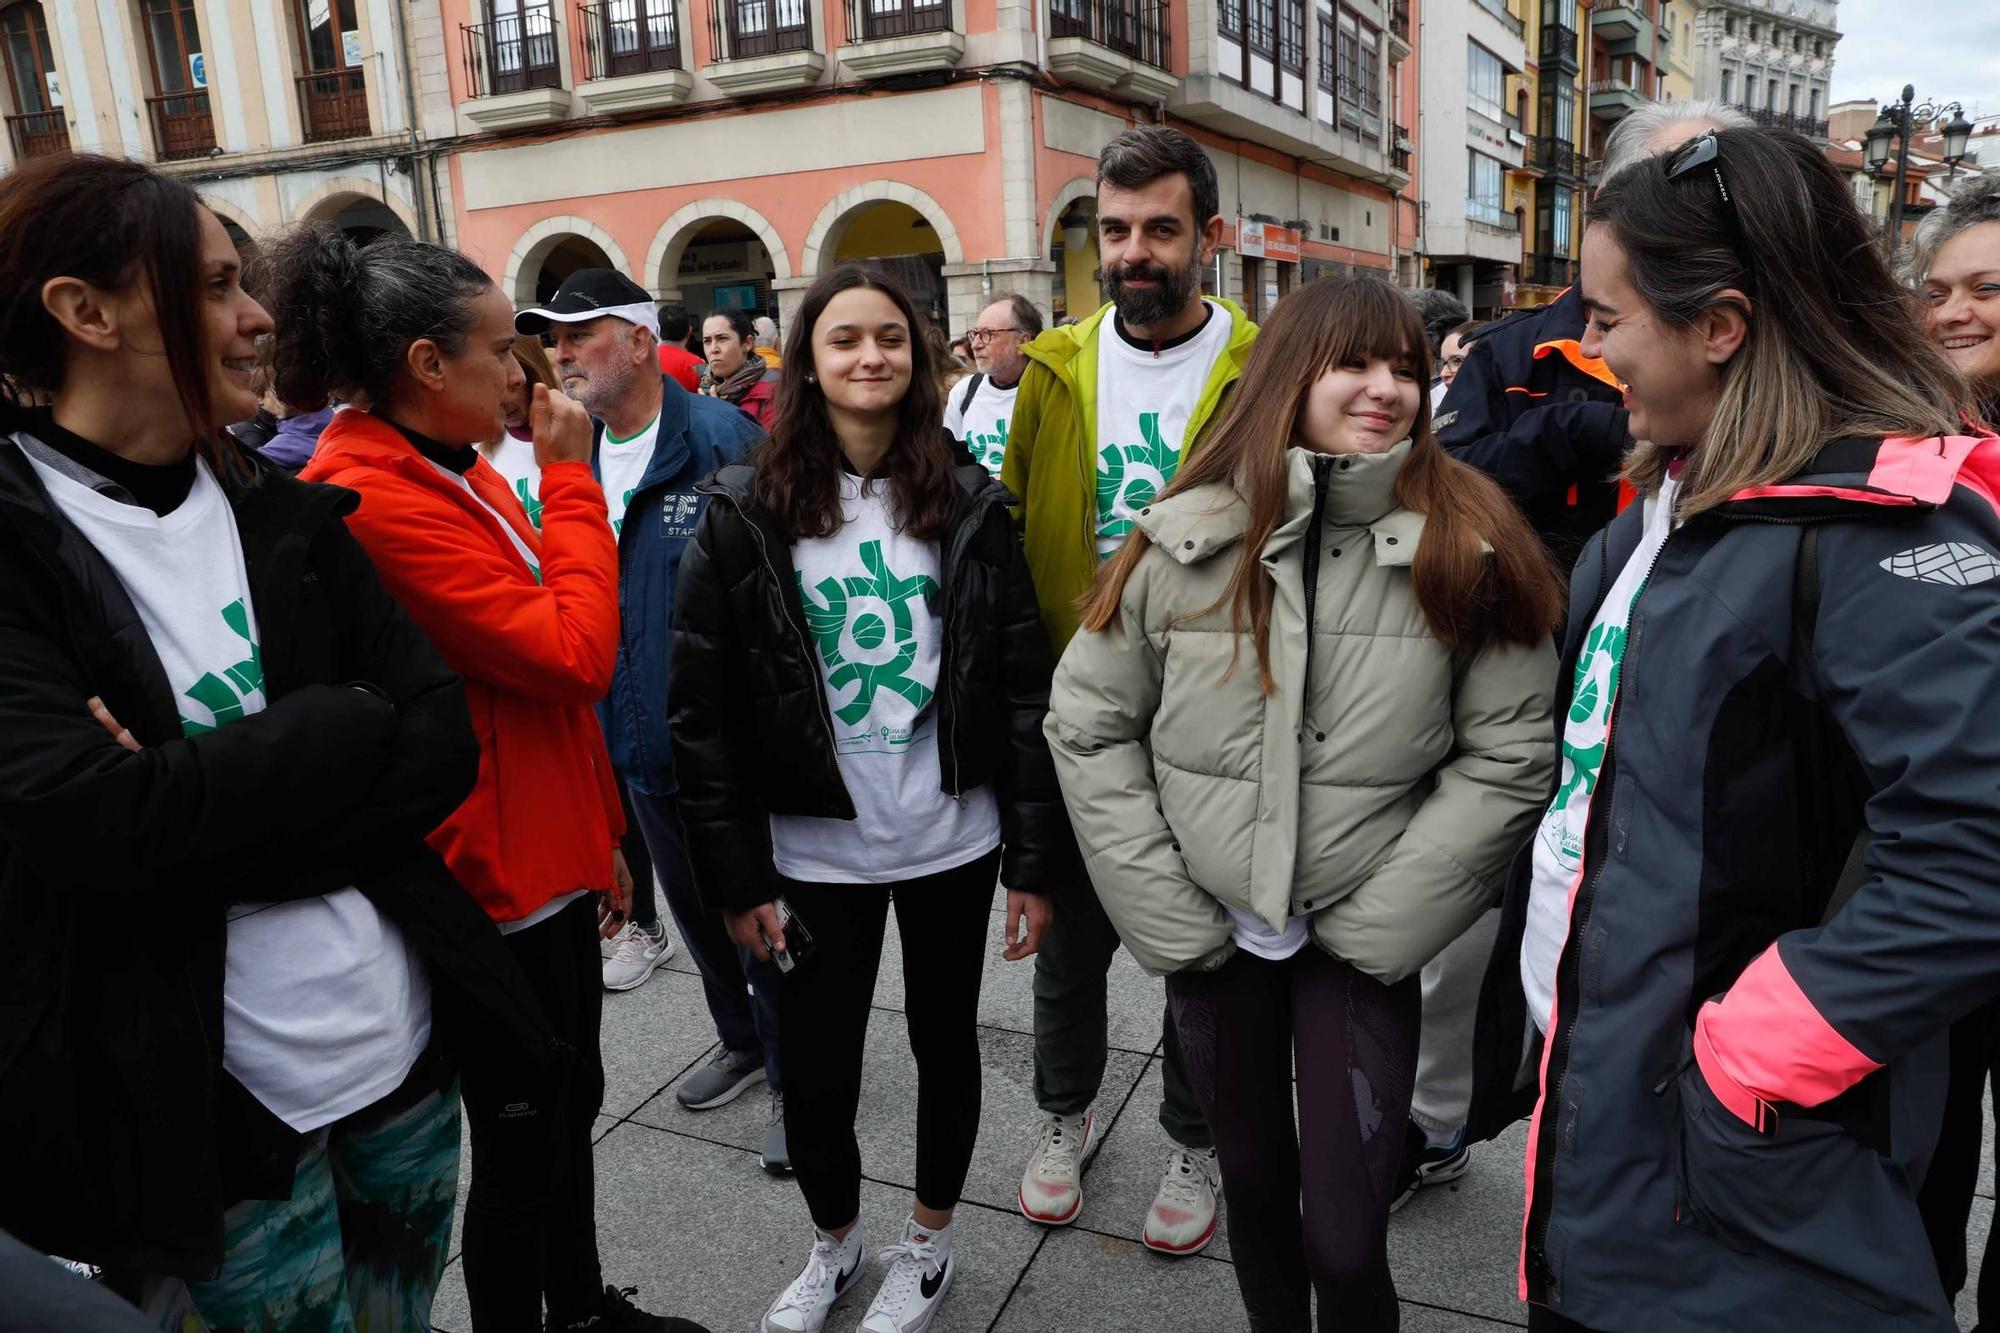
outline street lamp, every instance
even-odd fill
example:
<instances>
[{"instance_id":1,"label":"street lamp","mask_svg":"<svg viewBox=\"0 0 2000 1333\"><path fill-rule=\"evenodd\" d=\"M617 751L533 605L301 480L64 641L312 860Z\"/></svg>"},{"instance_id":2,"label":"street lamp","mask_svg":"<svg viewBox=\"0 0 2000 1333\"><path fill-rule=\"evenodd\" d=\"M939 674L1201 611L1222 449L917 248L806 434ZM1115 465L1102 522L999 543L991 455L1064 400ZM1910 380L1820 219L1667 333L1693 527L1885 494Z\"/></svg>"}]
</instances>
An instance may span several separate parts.
<instances>
[{"instance_id":1,"label":"street lamp","mask_svg":"<svg viewBox=\"0 0 2000 1333\"><path fill-rule=\"evenodd\" d=\"M1912 127L1917 123L1933 126L1948 113L1952 118L1943 129L1943 157L1954 177L1958 165L1965 159L1973 126L1965 117L1963 106L1956 102L1940 104L1930 102L1914 105L1914 85L1905 85L1899 102L1883 105L1877 120L1864 135L1864 157L1869 170L1882 175L1891 156L1891 141L1897 141L1889 219L1891 257L1899 251Z\"/></svg>"}]
</instances>

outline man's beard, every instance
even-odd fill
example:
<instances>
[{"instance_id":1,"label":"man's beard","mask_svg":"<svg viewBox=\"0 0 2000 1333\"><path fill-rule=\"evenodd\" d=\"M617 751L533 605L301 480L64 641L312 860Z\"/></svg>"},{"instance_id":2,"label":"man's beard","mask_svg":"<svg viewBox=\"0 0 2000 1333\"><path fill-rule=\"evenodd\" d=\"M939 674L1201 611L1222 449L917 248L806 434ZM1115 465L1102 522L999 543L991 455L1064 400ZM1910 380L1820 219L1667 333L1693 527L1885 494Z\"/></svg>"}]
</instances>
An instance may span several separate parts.
<instances>
[{"instance_id":1,"label":"man's beard","mask_svg":"<svg viewBox=\"0 0 2000 1333\"><path fill-rule=\"evenodd\" d=\"M1108 266L1100 271L1100 281L1125 324L1144 327L1158 323L1182 313L1197 290L1199 279L1197 262L1192 257L1184 269L1155 264ZM1127 280L1140 277L1152 282L1153 286L1142 288L1127 287Z\"/></svg>"},{"instance_id":2,"label":"man's beard","mask_svg":"<svg viewBox=\"0 0 2000 1333\"><path fill-rule=\"evenodd\" d=\"M627 364L607 373L590 374L572 384L565 378L563 390L583 406L591 416L603 419L604 413L620 400L636 380L636 368Z\"/></svg>"}]
</instances>

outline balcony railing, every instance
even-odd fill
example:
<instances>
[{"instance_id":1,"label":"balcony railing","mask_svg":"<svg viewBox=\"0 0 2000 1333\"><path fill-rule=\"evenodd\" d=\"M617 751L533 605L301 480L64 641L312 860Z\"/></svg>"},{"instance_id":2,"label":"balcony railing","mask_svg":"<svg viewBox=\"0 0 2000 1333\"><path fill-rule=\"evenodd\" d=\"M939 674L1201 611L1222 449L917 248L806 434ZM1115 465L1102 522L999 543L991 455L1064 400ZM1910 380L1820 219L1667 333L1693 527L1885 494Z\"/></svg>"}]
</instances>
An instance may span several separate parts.
<instances>
[{"instance_id":1,"label":"balcony railing","mask_svg":"<svg viewBox=\"0 0 2000 1333\"><path fill-rule=\"evenodd\" d=\"M1567 287L1575 282L1576 260L1569 257L1538 253L1528 255L1522 267L1522 280L1529 284L1553 287Z\"/></svg>"},{"instance_id":2,"label":"balcony railing","mask_svg":"<svg viewBox=\"0 0 2000 1333\"><path fill-rule=\"evenodd\" d=\"M851 41L869 41L950 30L952 15L949 0L845 0L847 28Z\"/></svg>"},{"instance_id":3,"label":"balcony railing","mask_svg":"<svg viewBox=\"0 0 2000 1333\"><path fill-rule=\"evenodd\" d=\"M1170 50L1167 0L1050 0L1051 36L1082 38L1159 69L1168 71Z\"/></svg>"},{"instance_id":4,"label":"balcony railing","mask_svg":"<svg viewBox=\"0 0 2000 1333\"><path fill-rule=\"evenodd\" d=\"M1407 172L1410 168L1413 151L1413 141L1407 128L1399 124L1393 124L1392 156L1396 169Z\"/></svg>"},{"instance_id":5,"label":"balcony railing","mask_svg":"<svg viewBox=\"0 0 2000 1333\"><path fill-rule=\"evenodd\" d=\"M7 129L16 162L32 158L68 152L70 144L64 113L60 110L6 116Z\"/></svg>"},{"instance_id":6,"label":"balcony railing","mask_svg":"<svg viewBox=\"0 0 2000 1333\"><path fill-rule=\"evenodd\" d=\"M1578 68L1578 34L1573 30L1559 23L1548 23L1541 26L1538 62L1543 64L1562 63L1573 69Z\"/></svg>"},{"instance_id":7,"label":"balcony railing","mask_svg":"<svg viewBox=\"0 0 2000 1333\"><path fill-rule=\"evenodd\" d=\"M462 25L463 51L468 83L475 96L484 97L562 86L560 63L561 33L553 5L525 6L520 13L480 24Z\"/></svg>"},{"instance_id":8,"label":"balcony railing","mask_svg":"<svg viewBox=\"0 0 2000 1333\"><path fill-rule=\"evenodd\" d=\"M1390 10L1390 31L1398 38L1408 43L1410 35L1410 12L1407 0L1393 0Z\"/></svg>"},{"instance_id":9,"label":"balcony railing","mask_svg":"<svg viewBox=\"0 0 2000 1333\"><path fill-rule=\"evenodd\" d=\"M1761 108L1739 105L1738 109L1760 126L1775 127L1790 130L1807 137L1823 139L1828 137L1828 121L1775 110L1767 107Z\"/></svg>"},{"instance_id":10,"label":"balcony railing","mask_svg":"<svg viewBox=\"0 0 2000 1333\"><path fill-rule=\"evenodd\" d=\"M603 3L580 6L587 81L683 68L678 37L678 17L676 0L607 0Z\"/></svg>"},{"instance_id":11,"label":"balcony railing","mask_svg":"<svg viewBox=\"0 0 2000 1333\"><path fill-rule=\"evenodd\" d=\"M1585 174L1585 158L1569 141L1551 135L1537 135L1530 140L1525 158L1526 164L1553 176L1582 180Z\"/></svg>"},{"instance_id":12,"label":"balcony railing","mask_svg":"<svg viewBox=\"0 0 2000 1333\"><path fill-rule=\"evenodd\" d=\"M216 147L209 95L206 89L150 97L146 99L159 160L179 160L207 155Z\"/></svg>"},{"instance_id":13,"label":"balcony railing","mask_svg":"<svg viewBox=\"0 0 2000 1333\"><path fill-rule=\"evenodd\" d=\"M364 73L360 68L312 73L297 78L305 141L311 143L366 137L371 130Z\"/></svg>"},{"instance_id":14,"label":"balcony railing","mask_svg":"<svg viewBox=\"0 0 2000 1333\"><path fill-rule=\"evenodd\" d=\"M1512 231L1518 230L1519 220L1517 216L1507 211L1496 201L1473 199L1468 198L1465 202L1466 217L1471 221L1494 228Z\"/></svg>"},{"instance_id":15,"label":"balcony railing","mask_svg":"<svg viewBox=\"0 0 2000 1333\"><path fill-rule=\"evenodd\" d=\"M709 9L712 48L728 59L743 59L813 48L810 17L805 0L712 0Z\"/></svg>"}]
</instances>

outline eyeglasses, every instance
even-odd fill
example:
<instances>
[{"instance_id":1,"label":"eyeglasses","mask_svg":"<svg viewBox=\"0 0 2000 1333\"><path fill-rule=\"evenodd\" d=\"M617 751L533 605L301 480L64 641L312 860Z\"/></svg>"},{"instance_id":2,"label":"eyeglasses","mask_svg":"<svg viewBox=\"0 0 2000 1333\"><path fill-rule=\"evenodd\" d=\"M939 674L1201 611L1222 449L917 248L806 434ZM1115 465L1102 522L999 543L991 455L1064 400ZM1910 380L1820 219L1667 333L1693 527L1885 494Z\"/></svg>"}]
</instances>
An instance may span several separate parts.
<instances>
[{"instance_id":1,"label":"eyeglasses","mask_svg":"<svg viewBox=\"0 0 2000 1333\"><path fill-rule=\"evenodd\" d=\"M995 338L1010 334L1017 334L1021 331L1015 327L993 328L976 327L969 330L965 336L970 343L976 343L989 341Z\"/></svg>"},{"instance_id":2,"label":"eyeglasses","mask_svg":"<svg viewBox=\"0 0 2000 1333\"><path fill-rule=\"evenodd\" d=\"M1750 253L1733 196L1722 171L1719 139L1715 130L1709 128L1674 151L1666 166L1666 177L1670 182L1706 167L1714 182L1722 207L1725 223L1731 233L1732 243L1739 260L1747 270L1750 260Z\"/></svg>"}]
</instances>

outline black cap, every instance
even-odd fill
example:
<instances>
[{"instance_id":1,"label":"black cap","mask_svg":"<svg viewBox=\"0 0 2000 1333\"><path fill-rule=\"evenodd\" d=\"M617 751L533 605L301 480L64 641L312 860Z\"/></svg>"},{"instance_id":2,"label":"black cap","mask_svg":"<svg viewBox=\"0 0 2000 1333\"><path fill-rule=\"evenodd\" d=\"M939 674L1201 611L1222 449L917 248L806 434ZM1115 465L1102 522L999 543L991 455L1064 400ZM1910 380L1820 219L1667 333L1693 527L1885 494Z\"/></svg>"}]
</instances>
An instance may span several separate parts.
<instances>
[{"instance_id":1,"label":"black cap","mask_svg":"<svg viewBox=\"0 0 2000 1333\"><path fill-rule=\"evenodd\" d=\"M551 301L542 306L519 311L514 318L517 333L540 334L552 323L576 323L607 316L617 317L648 329L658 336L658 315L652 295L629 278L610 268L583 268L564 281Z\"/></svg>"}]
</instances>

